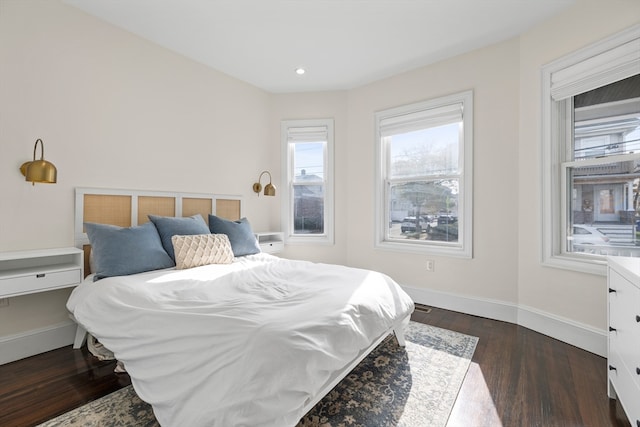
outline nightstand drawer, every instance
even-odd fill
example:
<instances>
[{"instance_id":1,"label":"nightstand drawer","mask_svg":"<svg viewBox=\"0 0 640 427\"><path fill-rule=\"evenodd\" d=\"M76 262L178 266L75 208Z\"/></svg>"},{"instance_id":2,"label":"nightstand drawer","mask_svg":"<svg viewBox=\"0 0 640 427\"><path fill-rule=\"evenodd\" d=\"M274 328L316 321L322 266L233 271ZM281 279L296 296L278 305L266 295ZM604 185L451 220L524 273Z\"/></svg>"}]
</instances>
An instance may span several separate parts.
<instances>
[{"instance_id":1,"label":"nightstand drawer","mask_svg":"<svg viewBox=\"0 0 640 427\"><path fill-rule=\"evenodd\" d=\"M284 248L284 243L282 242L267 242L263 243L260 243L259 245L262 252L269 253L273 253L282 251Z\"/></svg>"},{"instance_id":2,"label":"nightstand drawer","mask_svg":"<svg viewBox=\"0 0 640 427\"><path fill-rule=\"evenodd\" d=\"M258 232L254 234L259 246L262 252L271 254L280 252L284 250L284 237L282 232Z\"/></svg>"},{"instance_id":3,"label":"nightstand drawer","mask_svg":"<svg viewBox=\"0 0 640 427\"><path fill-rule=\"evenodd\" d=\"M53 271L47 271L27 273L10 277L6 277L0 278L0 297L8 297L31 293L39 291L62 288L76 285L80 283L82 279L82 272L80 267L75 267L69 269Z\"/></svg>"}]
</instances>

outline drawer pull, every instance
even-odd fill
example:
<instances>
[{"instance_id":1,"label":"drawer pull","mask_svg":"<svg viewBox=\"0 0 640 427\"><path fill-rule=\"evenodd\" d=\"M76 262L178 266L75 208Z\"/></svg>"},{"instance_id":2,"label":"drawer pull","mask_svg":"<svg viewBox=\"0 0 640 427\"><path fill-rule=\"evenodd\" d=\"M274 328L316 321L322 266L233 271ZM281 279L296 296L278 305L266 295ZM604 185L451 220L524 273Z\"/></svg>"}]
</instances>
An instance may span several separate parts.
<instances>
[{"instance_id":1,"label":"drawer pull","mask_svg":"<svg viewBox=\"0 0 640 427\"><path fill-rule=\"evenodd\" d=\"M609 325L609 330L610 332L614 332L618 330L617 329L610 326Z\"/></svg>"},{"instance_id":2,"label":"drawer pull","mask_svg":"<svg viewBox=\"0 0 640 427\"><path fill-rule=\"evenodd\" d=\"M610 288L608 289L609 293L614 293L618 292L614 289Z\"/></svg>"},{"instance_id":3,"label":"drawer pull","mask_svg":"<svg viewBox=\"0 0 640 427\"><path fill-rule=\"evenodd\" d=\"M40 274L36 274L36 278L43 278L45 277L45 273L38 273Z\"/></svg>"},{"instance_id":4,"label":"drawer pull","mask_svg":"<svg viewBox=\"0 0 640 427\"><path fill-rule=\"evenodd\" d=\"M636 318L636 322L640 323L640 315L636 315L635 320Z\"/></svg>"},{"instance_id":5,"label":"drawer pull","mask_svg":"<svg viewBox=\"0 0 640 427\"><path fill-rule=\"evenodd\" d=\"M636 367L636 371L637 375L640 375L640 367Z\"/></svg>"},{"instance_id":6,"label":"drawer pull","mask_svg":"<svg viewBox=\"0 0 640 427\"><path fill-rule=\"evenodd\" d=\"M611 365L609 365L609 369L610 371L612 370L616 370L617 372L617 368Z\"/></svg>"}]
</instances>

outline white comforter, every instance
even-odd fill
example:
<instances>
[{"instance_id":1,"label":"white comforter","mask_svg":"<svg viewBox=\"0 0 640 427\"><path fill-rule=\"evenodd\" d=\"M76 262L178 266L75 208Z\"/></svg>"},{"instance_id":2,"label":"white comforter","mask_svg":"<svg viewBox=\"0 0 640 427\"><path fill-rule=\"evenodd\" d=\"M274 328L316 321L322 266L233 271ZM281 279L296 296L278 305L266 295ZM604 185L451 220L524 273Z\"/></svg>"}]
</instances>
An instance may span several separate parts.
<instances>
[{"instance_id":1,"label":"white comforter","mask_svg":"<svg viewBox=\"0 0 640 427\"><path fill-rule=\"evenodd\" d=\"M187 270L164 270L128 276L103 279L97 282L86 281L74 290L67 304L74 318L123 362L140 397L152 405L157 418L163 426L292 426L303 416L303 409L319 392L332 373L343 368L363 349L413 311L413 302L392 279L380 273L340 266L281 259L267 254L259 254L237 259L231 265L210 265Z\"/></svg>"}]
</instances>

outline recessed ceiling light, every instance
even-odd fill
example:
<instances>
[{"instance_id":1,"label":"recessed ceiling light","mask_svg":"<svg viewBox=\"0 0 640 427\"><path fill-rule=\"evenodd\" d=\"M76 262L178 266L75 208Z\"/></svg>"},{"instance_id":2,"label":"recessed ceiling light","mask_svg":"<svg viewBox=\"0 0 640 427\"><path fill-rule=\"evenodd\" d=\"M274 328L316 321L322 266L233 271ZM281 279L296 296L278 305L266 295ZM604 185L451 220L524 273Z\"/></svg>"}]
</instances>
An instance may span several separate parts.
<instances>
[{"instance_id":1,"label":"recessed ceiling light","mask_svg":"<svg viewBox=\"0 0 640 427\"><path fill-rule=\"evenodd\" d=\"M305 74L306 70L304 68L300 67L298 68L296 68L295 72L297 73L295 74L301 75Z\"/></svg>"}]
</instances>

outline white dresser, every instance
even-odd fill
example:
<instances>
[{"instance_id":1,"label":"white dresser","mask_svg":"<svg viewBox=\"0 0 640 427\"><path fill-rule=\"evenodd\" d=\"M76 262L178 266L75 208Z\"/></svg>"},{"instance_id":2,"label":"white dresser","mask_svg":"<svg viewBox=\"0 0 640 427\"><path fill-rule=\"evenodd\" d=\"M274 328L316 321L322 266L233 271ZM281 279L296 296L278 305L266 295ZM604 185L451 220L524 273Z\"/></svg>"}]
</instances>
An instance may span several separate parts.
<instances>
[{"instance_id":1,"label":"white dresser","mask_svg":"<svg viewBox=\"0 0 640 427\"><path fill-rule=\"evenodd\" d=\"M618 399L625 411L633 427L640 427L640 259L623 257L608 257L608 321L609 329L608 352L608 393L609 397Z\"/></svg>"}]
</instances>

